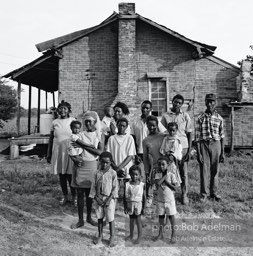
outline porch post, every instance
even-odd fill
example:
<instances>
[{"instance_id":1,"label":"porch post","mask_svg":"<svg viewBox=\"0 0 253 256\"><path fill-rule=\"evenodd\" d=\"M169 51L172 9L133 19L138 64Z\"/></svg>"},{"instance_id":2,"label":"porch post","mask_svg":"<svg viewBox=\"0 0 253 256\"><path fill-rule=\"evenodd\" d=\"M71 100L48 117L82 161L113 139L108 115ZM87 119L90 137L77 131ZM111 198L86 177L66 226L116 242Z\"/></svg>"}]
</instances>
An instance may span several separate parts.
<instances>
[{"instance_id":1,"label":"porch post","mask_svg":"<svg viewBox=\"0 0 253 256\"><path fill-rule=\"evenodd\" d=\"M48 98L47 91L45 91L46 103L46 112L48 109Z\"/></svg>"},{"instance_id":2,"label":"porch post","mask_svg":"<svg viewBox=\"0 0 253 256\"><path fill-rule=\"evenodd\" d=\"M53 107L55 107L55 96L54 92L52 92L53 96Z\"/></svg>"},{"instance_id":3,"label":"porch post","mask_svg":"<svg viewBox=\"0 0 253 256\"><path fill-rule=\"evenodd\" d=\"M17 118L16 122L17 130L17 134L19 137L20 133L20 113L21 97L21 82L19 81L18 80L17 96Z\"/></svg>"},{"instance_id":4,"label":"porch post","mask_svg":"<svg viewBox=\"0 0 253 256\"><path fill-rule=\"evenodd\" d=\"M234 106L231 106L231 146L230 151L231 153L234 149Z\"/></svg>"},{"instance_id":5,"label":"porch post","mask_svg":"<svg viewBox=\"0 0 253 256\"><path fill-rule=\"evenodd\" d=\"M30 84L29 87L29 94L28 109L28 135L32 134L31 133L31 98L32 88Z\"/></svg>"},{"instance_id":6,"label":"porch post","mask_svg":"<svg viewBox=\"0 0 253 256\"><path fill-rule=\"evenodd\" d=\"M37 115L37 126L38 130L37 130L39 134L40 130L40 97L41 91L42 90L38 89L38 100Z\"/></svg>"}]
</instances>

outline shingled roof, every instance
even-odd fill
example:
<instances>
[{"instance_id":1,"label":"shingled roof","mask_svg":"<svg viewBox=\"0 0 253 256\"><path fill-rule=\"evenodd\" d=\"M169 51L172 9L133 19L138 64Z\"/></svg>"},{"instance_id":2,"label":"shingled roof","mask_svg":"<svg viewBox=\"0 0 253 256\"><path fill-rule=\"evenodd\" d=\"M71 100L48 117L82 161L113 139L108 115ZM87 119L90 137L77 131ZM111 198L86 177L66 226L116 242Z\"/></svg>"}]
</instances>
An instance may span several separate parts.
<instances>
[{"instance_id":1,"label":"shingled roof","mask_svg":"<svg viewBox=\"0 0 253 256\"><path fill-rule=\"evenodd\" d=\"M48 50L54 49L58 49L79 39L113 22L117 20L122 16L115 12L114 13L101 23L99 25L78 31L59 37L49 40L35 45L40 53L41 52ZM134 18L138 20L140 20L149 24L169 34L170 35L180 39L185 42L190 44L197 48L199 50L208 54L209 55L213 54L217 46L213 46L194 41L166 27L155 22L136 13L137 14L129 16L129 18Z\"/></svg>"}]
</instances>

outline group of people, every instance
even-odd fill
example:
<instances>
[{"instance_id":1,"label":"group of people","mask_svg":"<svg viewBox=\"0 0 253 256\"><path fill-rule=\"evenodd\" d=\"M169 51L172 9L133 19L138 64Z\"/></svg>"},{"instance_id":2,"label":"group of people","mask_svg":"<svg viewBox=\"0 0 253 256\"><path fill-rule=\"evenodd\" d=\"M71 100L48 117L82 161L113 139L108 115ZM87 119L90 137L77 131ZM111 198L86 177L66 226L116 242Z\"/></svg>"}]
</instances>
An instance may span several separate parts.
<instances>
[{"instance_id":1,"label":"group of people","mask_svg":"<svg viewBox=\"0 0 253 256\"><path fill-rule=\"evenodd\" d=\"M123 199L124 212L130 216L130 235L126 238L133 241L134 231L134 226L137 225L138 237L134 242L139 243L142 236L142 224L141 217L147 207L151 207L155 199L157 213L159 220L159 233L156 239L162 239L165 225L170 221L171 229L171 243L175 243L175 224L176 204L174 194L177 186L181 186L182 195L181 202L185 205L189 204L188 193L188 163L191 153L193 125L187 112L182 111L184 100L183 95L177 94L172 98L172 106L168 112L164 113L160 122L156 116L151 115L153 103L148 100L143 101L141 105L141 116L130 125L127 117L129 110L126 104L118 101L113 107L105 107L105 115L101 121L96 111L87 111L83 114L81 122L70 116L71 106L68 102L62 101L58 106L58 118L53 121L48 148L47 160L52 164L53 173L58 174L63 195L60 204L65 205L69 200L78 208L78 222L71 225L73 229L84 226L84 194L86 198L86 222L98 226L98 236L93 242L97 244L101 243L103 235L103 228L107 220L109 224L110 234L109 246L115 246L115 229L114 218L116 206ZM217 193L218 186L219 163L224 161L224 148L223 141L224 135L222 118L215 109L216 103L216 94L207 94L205 99L206 110L199 115L197 121L195 129L195 138L197 153L197 157L200 167L200 202L206 202L208 191L208 175L210 171L210 199L220 202L221 198ZM92 204L96 210L97 223L91 218ZM67 183L69 183L72 198L68 197Z\"/></svg>"}]
</instances>

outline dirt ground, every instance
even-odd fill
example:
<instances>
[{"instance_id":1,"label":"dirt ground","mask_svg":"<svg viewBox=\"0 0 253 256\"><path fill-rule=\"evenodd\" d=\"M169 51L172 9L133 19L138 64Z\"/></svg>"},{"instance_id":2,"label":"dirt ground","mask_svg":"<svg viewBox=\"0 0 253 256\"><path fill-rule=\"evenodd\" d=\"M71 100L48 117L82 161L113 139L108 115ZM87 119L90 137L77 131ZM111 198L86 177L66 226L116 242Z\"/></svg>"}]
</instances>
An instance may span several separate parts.
<instances>
[{"instance_id":1,"label":"dirt ground","mask_svg":"<svg viewBox=\"0 0 253 256\"><path fill-rule=\"evenodd\" d=\"M115 218L116 226L117 243L115 247L111 248L108 247L109 232L108 223L104 229L104 239L102 245L97 246L92 243L92 239L97 235L97 228L85 223L84 227L77 230L71 230L70 225L77 221L77 212L73 205L68 205L64 207L58 206L58 198L52 198L49 193L45 193L44 198L39 198L37 194L29 195L25 199L23 195L16 195L15 198L20 200L14 201L11 200L11 194L0 187L0 255L23 255L27 256L34 255L64 255L68 256L95 255L143 255L147 256L152 255L190 255L188 256L197 255L203 256L212 255L229 255L253 255L253 247L245 247L252 244L253 230L252 221L244 224L244 231L240 233L240 238L232 237L232 240L225 243L210 244L201 242L196 244L181 242L174 246L169 245L167 237L164 241L153 242L156 232L151 230L150 223L156 224L157 220L152 213L152 208L142 221L147 225L143 230L145 240L139 245L135 245L125 242L124 238L128 232L128 218L123 212L122 206L117 210ZM198 225L202 218L220 218L215 213L209 210L195 216L190 213L185 214L181 213L177 215L177 219L188 218L197 218ZM23 161L30 161L33 165L40 164L45 160L31 158L23 156ZM0 160L2 163L9 162L6 155L0 155ZM14 167L19 166L21 160L12 161ZM0 153L8 143L3 144L0 140ZM234 220L230 219L230 225ZM203 233L197 234L201 237ZM180 237L184 233L179 233Z\"/></svg>"}]
</instances>

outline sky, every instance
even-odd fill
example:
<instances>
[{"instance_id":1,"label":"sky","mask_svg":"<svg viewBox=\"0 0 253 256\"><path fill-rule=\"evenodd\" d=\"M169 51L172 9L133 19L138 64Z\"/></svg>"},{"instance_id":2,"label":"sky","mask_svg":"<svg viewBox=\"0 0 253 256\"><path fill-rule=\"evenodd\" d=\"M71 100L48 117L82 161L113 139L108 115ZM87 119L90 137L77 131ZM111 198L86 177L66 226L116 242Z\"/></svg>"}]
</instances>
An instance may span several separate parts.
<instances>
[{"instance_id":1,"label":"sky","mask_svg":"<svg viewBox=\"0 0 253 256\"><path fill-rule=\"evenodd\" d=\"M118 12L118 4L125 1L121 0L61 0L10 0L1 2L0 29L1 34L0 47L0 76L12 71L28 63L41 56L34 45L69 33L97 25L111 15L114 11ZM237 66L238 61L245 59L246 55L253 55L250 45L253 45L252 20L253 0L176 0L137 0L128 2L135 2L135 12L153 21L179 33L192 40L211 45L218 46L214 55ZM21 106L28 109L28 85L22 85L23 92L21 94ZM32 107L37 107L37 89L33 89L32 100ZM41 107L45 108L45 94L42 92ZM9 80L7 84L17 89L17 83ZM52 106L52 96L48 95L48 107Z\"/></svg>"}]
</instances>

